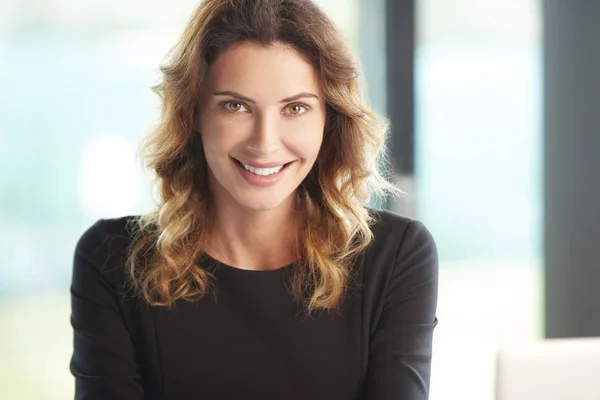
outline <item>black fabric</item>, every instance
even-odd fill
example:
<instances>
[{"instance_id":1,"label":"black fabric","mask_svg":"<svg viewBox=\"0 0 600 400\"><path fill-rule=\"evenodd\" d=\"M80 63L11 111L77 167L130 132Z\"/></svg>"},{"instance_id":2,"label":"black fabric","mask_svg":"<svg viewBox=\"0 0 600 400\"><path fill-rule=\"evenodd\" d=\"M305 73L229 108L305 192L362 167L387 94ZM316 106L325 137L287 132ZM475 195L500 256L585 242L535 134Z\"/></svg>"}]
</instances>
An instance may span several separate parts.
<instances>
[{"instance_id":1,"label":"black fabric","mask_svg":"<svg viewBox=\"0 0 600 400\"><path fill-rule=\"evenodd\" d=\"M434 241L422 223L387 212L374 212L378 221L372 227L375 240L355 262L355 277L338 312L319 312L309 317L301 313L287 291L292 265L271 271L247 271L228 266L207 257L202 265L216 276L216 295L208 295L194 303L178 301L173 308L150 307L128 289L125 270L127 248L131 241L126 224L136 217L100 220L84 233L76 246L72 285L72 324L74 331L74 350L70 368L76 379L76 399L140 399L324 399L423 400L428 398L433 330L438 321L435 317L438 285L438 262Z\"/></svg>"}]
</instances>

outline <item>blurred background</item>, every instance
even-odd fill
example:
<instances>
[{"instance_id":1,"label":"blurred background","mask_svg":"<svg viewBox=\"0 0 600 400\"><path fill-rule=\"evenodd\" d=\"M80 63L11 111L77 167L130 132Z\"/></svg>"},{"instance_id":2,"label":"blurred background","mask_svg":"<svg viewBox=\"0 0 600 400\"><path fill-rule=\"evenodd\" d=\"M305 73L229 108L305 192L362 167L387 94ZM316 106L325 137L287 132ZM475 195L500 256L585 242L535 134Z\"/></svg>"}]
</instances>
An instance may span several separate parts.
<instances>
[{"instance_id":1,"label":"blurred background","mask_svg":"<svg viewBox=\"0 0 600 400\"><path fill-rule=\"evenodd\" d=\"M504 344L545 336L544 274L544 99L543 0L318 0L319 4L330 14L360 58L364 68L366 90L374 109L392 118L393 128L390 146L396 177L409 196L382 206L422 219L437 239L441 264L439 308L432 371L431 400L493 400L495 355ZM73 249L80 234L97 219L145 212L151 209L150 175L135 157L139 140L157 121L159 102L149 88L159 81L158 66L178 37L198 1L117 0L1 0L0 5L0 255L0 398L8 400L37 399L65 399L73 397L73 380L68 370L72 340L69 294Z\"/></svg>"}]
</instances>

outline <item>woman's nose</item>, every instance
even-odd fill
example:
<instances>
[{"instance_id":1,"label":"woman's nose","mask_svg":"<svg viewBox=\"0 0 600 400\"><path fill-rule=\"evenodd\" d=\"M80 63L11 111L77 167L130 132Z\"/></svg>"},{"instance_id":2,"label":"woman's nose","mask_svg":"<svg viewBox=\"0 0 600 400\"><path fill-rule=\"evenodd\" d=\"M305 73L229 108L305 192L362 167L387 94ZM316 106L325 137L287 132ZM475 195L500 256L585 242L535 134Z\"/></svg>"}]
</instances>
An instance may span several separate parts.
<instances>
[{"instance_id":1,"label":"woman's nose","mask_svg":"<svg viewBox=\"0 0 600 400\"><path fill-rule=\"evenodd\" d=\"M255 118L252 134L250 141L249 149L258 156L265 156L274 152L280 146L280 133L278 127L278 122L277 117L271 114L263 113Z\"/></svg>"}]
</instances>

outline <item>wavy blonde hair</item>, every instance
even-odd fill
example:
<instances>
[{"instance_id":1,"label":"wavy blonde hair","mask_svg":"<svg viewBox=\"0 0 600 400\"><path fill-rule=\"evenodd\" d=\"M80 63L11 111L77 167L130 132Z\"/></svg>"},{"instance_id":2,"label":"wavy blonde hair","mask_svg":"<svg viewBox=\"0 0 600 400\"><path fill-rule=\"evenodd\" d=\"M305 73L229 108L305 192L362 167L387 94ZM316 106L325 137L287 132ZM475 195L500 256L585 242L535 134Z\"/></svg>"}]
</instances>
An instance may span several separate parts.
<instances>
[{"instance_id":1,"label":"wavy blonde hair","mask_svg":"<svg viewBox=\"0 0 600 400\"><path fill-rule=\"evenodd\" d=\"M366 205L372 193L383 195L400 192L381 175L378 168L388 127L387 121L370 110L365 104L361 95L357 62L328 17L311 0L204 0L195 11L167 64L160 67L164 79L153 89L162 99L162 117L158 126L147 138L142 149L146 165L156 172L159 198L156 210L135 220L135 237L131 247L128 268L132 283L149 304L168 307L179 299L194 301L206 294L214 277L200 265L211 227L210 194L207 182L207 166L199 135L194 129L198 111L201 86L211 64L224 49L237 43L249 41L266 45L276 42L291 45L311 62L318 74L327 106L327 111L323 143L314 166L297 192L303 212L303 224L296 243L298 262L294 265L290 290L295 300L309 312L319 309L335 309L340 304L350 280L353 260L373 241L370 226L372 216Z\"/></svg>"}]
</instances>

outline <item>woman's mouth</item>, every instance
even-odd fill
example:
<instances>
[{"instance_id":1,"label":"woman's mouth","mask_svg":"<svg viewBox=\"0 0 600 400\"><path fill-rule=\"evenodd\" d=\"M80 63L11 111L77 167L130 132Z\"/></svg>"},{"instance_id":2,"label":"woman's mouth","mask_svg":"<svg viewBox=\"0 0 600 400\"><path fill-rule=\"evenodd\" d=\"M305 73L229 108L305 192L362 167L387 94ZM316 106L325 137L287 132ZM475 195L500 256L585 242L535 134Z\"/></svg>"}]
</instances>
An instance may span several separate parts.
<instances>
[{"instance_id":1,"label":"woman's mouth","mask_svg":"<svg viewBox=\"0 0 600 400\"><path fill-rule=\"evenodd\" d=\"M269 176L274 175L279 173L290 165L293 161L285 163L278 165L271 166L267 168L261 168L252 166L244 163L239 160L232 158L237 164L245 170L255 175L260 176Z\"/></svg>"}]
</instances>

